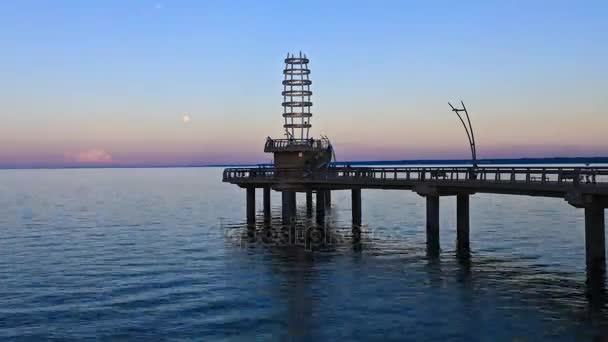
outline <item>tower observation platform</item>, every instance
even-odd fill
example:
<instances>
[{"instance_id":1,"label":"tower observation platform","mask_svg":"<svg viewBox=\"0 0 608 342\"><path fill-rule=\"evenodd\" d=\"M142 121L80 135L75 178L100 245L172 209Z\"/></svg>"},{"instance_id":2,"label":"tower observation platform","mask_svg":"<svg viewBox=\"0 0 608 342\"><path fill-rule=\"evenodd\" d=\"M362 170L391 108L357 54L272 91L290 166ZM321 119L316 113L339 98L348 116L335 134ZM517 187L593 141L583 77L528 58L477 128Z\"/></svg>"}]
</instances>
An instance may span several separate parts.
<instances>
[{"instance_id":1,"label":"tower observation platform","mask_svg":"<svg viewBox=\"0 0 608 342\"><path fill-rule=\"evenodd\" d=\"M608 167L478 167L475 163L470 167L336 167L330 164L334 154L333 146L327 137L316 139L310 135L312 114L311 87L309 59L300 53L298 57L289 54L285 60L283 87L283 111L285 138L277 139L267 138L264 148L265 152L274 154L274 165L267 167L239 168L226 168L223 173L223 181L246 189L247 223L253 226L256 220L255 198L257 189L263 189L263 216L265 222L269 222L271 214L270 194L272 190L282 192L282 221L284 225L293 224L296 214L296 192L306 192L306 213L312 218L315 203L314 215L318 226L325 226L325 212L331 208L331 190L351 190L353 233L362 226L362 189L413 191L426 199L426 226L427 250L431 255L440 253L439 228L439 197L454 196L456 200L456 219L457 247L460 252L470 250L469 197L477 193L485 193L562 198L574 207L584 209L586 262L592 277L599 269L603 277L605 273L605 210L608 206Z\"/></svg>"}]
</instances>

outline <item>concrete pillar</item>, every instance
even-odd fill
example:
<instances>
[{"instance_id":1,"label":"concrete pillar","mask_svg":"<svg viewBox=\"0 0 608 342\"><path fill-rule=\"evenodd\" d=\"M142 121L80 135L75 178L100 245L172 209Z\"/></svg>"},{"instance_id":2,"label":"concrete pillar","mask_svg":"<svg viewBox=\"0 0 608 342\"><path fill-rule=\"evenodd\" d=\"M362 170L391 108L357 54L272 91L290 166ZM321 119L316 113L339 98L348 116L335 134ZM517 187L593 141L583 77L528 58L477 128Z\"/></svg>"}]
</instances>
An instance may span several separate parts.
<instances>
[{"instance_id":1,"label":"concrete pillar","mask_svg":"<svg viewBox=\"0 0 608 342\"><path fill-rule=\"evenodd\" d=\"M255 188L253 187L250 187L246 188L246 204L247 220L247 224L255 224Z\"/></svg>"},{"instance_id":2,"label":"concrete pillar","mask_svg":"<svg viewBox=\"0 0 608 342\"><path fill-rule=\"evenodd\" d=\"M296 193L292 191L282 191L282 220L283 224L287 225L292 223L295 219L296 215Z\"/></svg>"},{"instance_id":3,"label":"concrete pillar","mask_svg":"<svg viewBox=\"0 0 608 342\"><path fill-rule=\"evenodd\" d=\"M324 190L317 190L316 195L316 221L318 225L324 225L325 221L325 197L326 191Z\"/></svg>"},{"instance_id":4,"label":"concrete pillar","mask_svg":"<svg viewBox=\"0 0 608 342\"><path fill-rule=\"evenodd\" d=\"M313 210L313 195L312 191L306 191L306 204L307 216L310 217L312 216Z\"/></svg>"},{"instance_id":5,"label":"concrete pillar","mask_svg":"<svg viewBox=\"0 0 608 342\"><path fill-rule=\"evenodd\" d=\"M603 206L596 201L594 201L585 206L585 232L586 260L588 270L592 270L605 267L605 215Z\"/></svg>"},{"instance_id":6,"label":"concrete pillar","mask_svg":"<svg viewBox=\"0 0 608 342\"><path fill-rule=\"evenodd\" d=\"M457 197L457 249L462 251L465 250L469 250L470 246L469 241L470 230L469 211L469 194L458 194Z\"/></svg>"},{"instance_id":7,"label":"concrete pillar","mask_svg":"<svg viewBox=\"0 0 608 342\"><path fill-rule=\"evenodd\" d=\"M352 222L353 226L357 226L357 227L361 225L361 215L362 217L361 208L361 189L352 189Z\"/></svg>"},{"instance_id":8,"label":"concrete pillar","mask_svg":"<svg viewBox=\"0 0 608 342\"><path fill-rule=\"evenodd\" d=\"M427 251L431 254L438 254L440 248L439 237L439 196L434 195L426 196L426 217Z\"/></svg>"},{"instance_id":9,"label":"concrete pillar","mask_svg":"<svg viewBox=\"0 0 608 342\"><path fill-rule=\"evenodd\" d=\"M330 190L326 190L325 195L325 206L327 209L331 208L331 192Z\"/></svg>"},{"instance_id":10,"label":"concrete pillar","mask_svg":"<svg viewBox=\"0 0 608 342\"><path fill-rule=\"evenodd\" d=\"M264 220L268 222L269 221L271 220L271 190L269 186L263 188L263 204Z\"/></svg>"}]
</instances>

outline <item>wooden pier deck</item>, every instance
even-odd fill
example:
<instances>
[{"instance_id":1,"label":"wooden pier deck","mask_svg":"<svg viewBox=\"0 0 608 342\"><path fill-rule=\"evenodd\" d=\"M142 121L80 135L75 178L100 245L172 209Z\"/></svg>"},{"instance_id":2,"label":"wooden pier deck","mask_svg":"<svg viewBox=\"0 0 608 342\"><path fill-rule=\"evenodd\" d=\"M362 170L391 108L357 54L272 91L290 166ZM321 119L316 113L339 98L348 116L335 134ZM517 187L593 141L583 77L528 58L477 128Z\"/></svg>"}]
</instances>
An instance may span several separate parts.
<instances>
[{"instance_id":1,"label":"wooden pier deck","mask_svg":"<svg viewBox=\"0 0 608 342\"><path fill-rule=\"evenodd\" d=\"M286 224L295 218L295 192L307 192L307 209L312 207L312 192L317 194L317 222L323 221L326 204L331 202L331 190L352 190L353 225L361 225L361 189L411 190L426 198L427 208L427 247L432 251L439 251L439 196L457 196L457 242L459 248L469 249L469 196L478 193L520 195L562 198L576 208L583 208L585 212L586 256L588 266L605 268L605 210L608 206L608 167L489 167L331 167L326 170L315 171L298 169L282 169L271 167L241 168L228 168L223 171L223 181L237 185L247 190L247 223L255 223L255 188L264 188L264 214L267 219L270 214L270 189L283 193L283 220Z\"/></svg>"},{"instance_id":2,"label":"wooden pier deck","mask_svg":"<svg viewBox=\"0 0 608 342\"><path fill-rule=\"evenodd\" d=\"M278 190L283 186L304 191L308 189L318 189L341 190L354 188L369 189L416 190L432 187L443 193L477 192L484 193L511 194L552 197L563 197L572 192L608 196L608 167L594 168L546 167L482 167L474 169L465 167L362 167L356 168L338 167L316 172L268 167L256 168L229 168L224 170L223 181L236 184L242 187L261 187L270 186Z\"/></svg>"}]
</instances>

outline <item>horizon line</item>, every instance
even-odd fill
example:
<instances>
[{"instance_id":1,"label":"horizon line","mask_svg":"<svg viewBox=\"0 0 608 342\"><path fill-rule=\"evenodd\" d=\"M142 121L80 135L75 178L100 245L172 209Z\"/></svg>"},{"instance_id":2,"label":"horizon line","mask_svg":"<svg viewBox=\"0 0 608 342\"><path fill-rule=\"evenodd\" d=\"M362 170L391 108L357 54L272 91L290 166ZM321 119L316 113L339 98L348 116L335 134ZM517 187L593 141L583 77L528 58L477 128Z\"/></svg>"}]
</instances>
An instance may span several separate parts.
<instances>
[{"instance_id":1,"label":"horizon line","mask_svg":"<svg viewBox=\"0 0 608 342\"><path fill-rule=\"evenodd\" d=\"M198 164L135 164L131 165L125 164L101 164L96 164L39 165L27 166L20 166L0 165L0 170L24 170L47 169L95 169L118 168L187 168L220 167L240 167L263 166L270 166L273 164L267 163L218 163L208 164L202 163ZM488 158L478 159L478 164L555 164L608 163L608 157L601 157L532 157L510 158ZM468 164L473 161L470 159L406 159L402 160L369 160L337 161L330 164L335 165L411 165L431 164L434 165L444 164L448 165L461 164Z\"/></svg>"}]
</instances>

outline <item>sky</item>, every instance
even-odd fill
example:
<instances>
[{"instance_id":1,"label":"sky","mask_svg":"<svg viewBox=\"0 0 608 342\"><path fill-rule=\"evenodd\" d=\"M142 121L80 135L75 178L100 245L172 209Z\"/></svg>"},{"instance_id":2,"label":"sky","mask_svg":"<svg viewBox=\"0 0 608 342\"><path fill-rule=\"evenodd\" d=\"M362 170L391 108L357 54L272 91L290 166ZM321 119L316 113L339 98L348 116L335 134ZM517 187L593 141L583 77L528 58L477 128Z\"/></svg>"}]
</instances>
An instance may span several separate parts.
<instances>
[{"instance_id":1,"label":"sky","mask_svg":"<svg viewBox=\"0 0 608 342\"><path fill-rule=\"evenodd\" d=\"M54 1L7 0L0 7L0 167L24 167L82 165L152 165L254 163L271 161L272 156L262 152L266 136L283 138L281 96L285 54L305 52L310 60L313 97L312 135L330 137L339 161L467 158L470 154L465 131L447 103L463 101L471 114L479 158L579 156L608 156L608 2L604 1L271 1L148 1L142 0Z\"/></svg>"}]
</instances>

